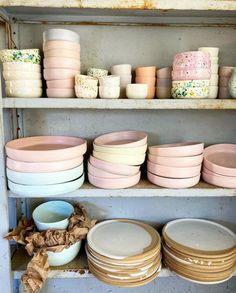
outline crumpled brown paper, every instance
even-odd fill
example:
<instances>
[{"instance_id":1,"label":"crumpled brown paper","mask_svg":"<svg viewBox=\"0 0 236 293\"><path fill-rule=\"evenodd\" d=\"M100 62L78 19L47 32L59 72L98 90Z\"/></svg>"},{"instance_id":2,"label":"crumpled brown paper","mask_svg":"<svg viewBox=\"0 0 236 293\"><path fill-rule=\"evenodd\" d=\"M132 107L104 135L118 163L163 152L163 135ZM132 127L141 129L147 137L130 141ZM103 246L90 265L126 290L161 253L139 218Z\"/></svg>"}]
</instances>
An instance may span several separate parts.
<instances>
[{"instance_id":1,"label":"crumpled brown paper","mask_svg":"<svg viewBox=\"0 0 236 293\"><path fill-rule=\"evenodd\" d=\"M85 238L89 230L95 225L96 221L89 218L85 209L83 206L77 203L74 208L75 210L69 220L69 225L67 230L48 230L36 233L34 223L32 220L23 219L19 221L18 226L11 232L6 235L5 239L14 240L18 243L25 245L25 247L29 255L35 254L29 263L28 263L26 272L22 276L22 280L26 293L36 293L41 289L48 276L49 270L48 257L46 251L59 252L68 247Z\"/></svg>"}]
</instances>

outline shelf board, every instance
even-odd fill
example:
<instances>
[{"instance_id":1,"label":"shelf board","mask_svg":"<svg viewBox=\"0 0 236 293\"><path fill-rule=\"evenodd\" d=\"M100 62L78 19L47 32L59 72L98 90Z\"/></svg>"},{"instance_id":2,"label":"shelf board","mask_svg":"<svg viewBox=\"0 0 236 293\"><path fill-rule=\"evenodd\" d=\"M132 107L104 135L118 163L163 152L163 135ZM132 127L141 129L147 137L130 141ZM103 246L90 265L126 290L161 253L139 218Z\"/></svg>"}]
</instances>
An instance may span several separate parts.
<instances>
[{"instance_id":1,"label":"shelf board","mask_svg":"<svg viewBox=\"0 0 236 293\"><path fill-rule=\"evenodd\" d=\"M177 109L181 110L188 109L212 109L217 110L232 109L236 109L236 99L155 99L151 100L117 99L66 99L32 98L3 98L3 108L7 108L36 109L81 109L120 109L120 110L124 109L128 110L132 109L137 110L146 110L169 109Z\"/></svg>"},{"instance_id":2,"label":"shelf board","mask_svg":"<svg viewBox=\"0 0 236 293\"><path fill-rule=\"evenodd\" d=\"M81 188L73 192L55 196L58 198L72 198L87 197L91 198L114 197L143 197L141 198L148 197L231 197L236 196L236 189L229 189L218 187L202 182L198 184L191 188L183 189L171 189L159 187L151 183L146 179L141 179L139 183L133 187L126 189L117 189L113 190L107 189L101 189L97 188L86 182L85 182ZM20 196L13 193L10 190L7 195L12 198L22 198L25 196ZM33 196L36 197L43 197L41 196Z\"/></svg>"}]
</instances>

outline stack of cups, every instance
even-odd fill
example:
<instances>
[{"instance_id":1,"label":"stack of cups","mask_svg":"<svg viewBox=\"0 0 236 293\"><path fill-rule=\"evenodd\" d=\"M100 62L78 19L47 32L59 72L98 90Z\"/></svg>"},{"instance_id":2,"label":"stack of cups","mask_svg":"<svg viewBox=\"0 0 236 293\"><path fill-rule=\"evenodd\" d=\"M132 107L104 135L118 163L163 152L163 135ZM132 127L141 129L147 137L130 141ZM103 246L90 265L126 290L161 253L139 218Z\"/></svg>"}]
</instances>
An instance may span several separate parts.
<instances>
[{"instance_id":1,"label":"stack of cups","mask_svg":"<svg viewBox=\"0 0 236 293\"><path fill-rule=\"evenodd\" d=\"M219 72L220 81L219 82L220 87L219 88L219 94L218 98L223 99L227 99L231 98L228 88L228 84L231 77L232 73L234 67L225 66L221 66Z\"/></svg>"},{"instance_id":2,"label":"stack of cups","mask_svg":"<svg viewBox=\"0 0 236 293\"><path fill-rule=\"evenodd\" d=\"M205 52L210 54L211 66L211 76L210 81L208 98L217 98L218 92L218 82L219 78L218 71L219 67L218 62L219 58L218 57L219 52L219 48L211 47L202 47L197 50L200 51Z\"/></svg>"},{"instance_id":3,"label":"stack of cups","mask_svg":"<svg viewBox=\"0 0 236 293\"><path fill-rule=\"evenodd\" d=\"M150 66L146 67L140 67L136 68L135 73L136 73L135 82L138 83L148 84L148 92L147 99L152 99L155 97L155 93L156 75L156 67L154 66Z\"/></svg>"},{"instance_id":4,"label":"stack of cups","mask_svg":"<svg viewBox=\"0 0 236 293\"><path fill-rule=\"evenodd\" d=\"M74 83L74 78L77 73L80 72L80 52L79 35L73 31L62 29L49 29L43 33L43 37L44 65L44 77L47 82L47 96L50 98L75 98Z\"/></svg>"},{"instance_id":5,"label":"stack of cups","mask_svg":"<svg viewBox=\"0 0 236 293\"><path fill-rule=\"evenodd\" d=\"M92 99L97 98L98 92L98 79L90 76L78 74L75 77L75 90L76 96L77 98L81 98Z\"/></svg>"},{"instance_id":6,"label":"stack of cups","mask_svg":"<svg viewBox=\"0 0 236 293\"><path fill-rule=\"evenodd\" d=\"M5 88L6 96L10 97L29 98L38 98L42 96L42 82L41 78L40 55L38 49L32 49L18 50L14 49L10 50L6 49L0 51L0 58L3 64L3 75L5 82Z\"/></svg>"},{"instance_id":7,"label":"stack of cups","mask_svg":"<svg viewBox=\"0 0 236 293\"><path fill-rule=\"evenodd\" d=\"M197 51L192 51L188 52L180 53L175 55L173 63L172 80L172 98L184 98L188 99L197 98L207 98L209 94L209 86L211 74L211 64L210 57L209 53L205 52Z\"/></svg>"},{"instance_id":8,"label":"stack of cups","mask_svg":"<svg viewBox=\"0 0 236 293\"><path fill-rule=\"evenodd\" d=\"M100 83L99 90L99 94L100 98L109 99L115 99L119 98L120 94L120 76L110 75L108 76L104 76L99 78L99 85Z\"/></svg>"},{"instance_id":9,"label":"stack of cups","mask_svg":"<svg viewBox=\"0 0 236 293\"><path fill-rule=\"evenodd\" d=\"M131 65L129 64L121 64L119 65L115 65L111 67L111 74L114 75L120 76L120 97L122 98L126 98L126 86L131 83L132 79L131 69Z\"/></svg>"},{"instance_id":10,"label":"stack of cups","mask_svg":"<svg viewBox=\"0 0 236 293\"><path fill-rule=\"evenodd\" d=\"M167 99L171 98L171 88L172 82L171 75L172 67L170 66L168 67L167 67L157 70L157 81L156 94L157 98L162 99Z\"/></svg>"}]
</instances>

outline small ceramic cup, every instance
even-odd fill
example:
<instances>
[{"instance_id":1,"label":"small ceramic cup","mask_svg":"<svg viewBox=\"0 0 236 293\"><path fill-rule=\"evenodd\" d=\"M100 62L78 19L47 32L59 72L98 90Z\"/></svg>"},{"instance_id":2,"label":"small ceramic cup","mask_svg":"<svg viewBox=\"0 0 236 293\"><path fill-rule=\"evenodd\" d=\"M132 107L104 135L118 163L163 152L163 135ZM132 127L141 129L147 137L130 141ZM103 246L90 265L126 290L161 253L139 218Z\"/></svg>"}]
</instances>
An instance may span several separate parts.
<instances>
[{"instance_id":1,"label":"small ceramic cup","mask_svg":"<svg viewBox=\"0 0 236 293\"><path fill-rule=\"evenodd\" d=\"M97 68L88 68L87 73L88 76L91 76L99 79L100 77L107 76L108 74L108 70Z\"/></svg>"},{"instance_id":2,"label":"small ceramic cup","mask_svg":"<svg viewBox=\"0 0 236 293\"><path fill-rule=\"evenodd\" d=\"M99 94L100 98L109 99L115 99L119 98L120 94L120 87L118 86L113 87L109 86L105 87L107 86L99 86Z\"/></svg>"},{"instance_id":3,"label":"small ceramic cup","mask_svg":"<svg viewBox=\"0 0 236 293\"><path fill-rule=\"evenodd\" d=\"M221 99L230 99L231 97L229 93L228 87L219 87L219 91L218 98Z\"/></svg>"},{"instance_id":4,"label":"small ceramic cup","mask_svg":"<svg viewBox=\"0 0 236 293\"><path fill-rule=\"evenodd\" d=\"M110 87L108 86L115 87L119 87L120 85L120 76L112 75L107 75L109 76L104 76L99 78L99 82L100 86L101 86Z\"/></svg>"},{"instance_id":5,"label":"small ceramic cup","mask_svg":"<svg viewBox=\"0 0 236 293\"><path fill-rule=\"evenodd\" d=\"M157 78L157 87L171 87L172 83L172 80L170 79L159 78L158 80Z\"/></svg>"},{"instance_id":6,"label":"small ceramic cup","mask_svg":"<svg viewBox=\"0 0 236 293\"><path fill-rule=\"evenodd\" d=\"M230 77L225 77L221 76L220 78L219 85L221 87L228 87L228 82L229 84Z\"/></svg>"},{"instance_id":7,"label":"small ceramic cup","mask_svg":"<svg viewBox=\"0 0 236 293\"><path fill-rule=\"evenodd\" d=\"M230 78L232 74L234 67L228 66L221 66L219 70L219 74L221 78L221 76L225 77L229 77Z\"/></svg>"},{"instance_id":8,"label":"small ceramic cup","mask_svg":"<svg viewBox=\"0 0 236 293\"><path fill-rule=\"evenodd\" d=\"M126 88L126 94L127 98L132 99L146 99L148 95L148 85L146 84L128 84Z\"/></svg>"},{"instance_id":9,"label":"small ceramic cup","mask_svg":"<svg viewBox=\"0 0 236 293\"><path fill-rule=\"evenodd\" d=\"M93 99L97 98L98 92L98 86L84 85L76 85L75 88L76 97L79 98Z\"/></svg>"},{"instance_id":10,"label":"small ceramic cup","mask_svg":"<svg viewBox=\"0 0 236 293\"><path fill-rule=\"evenodd\" d=\"M157 86L156 90L156 94L157 98L162 99L170 99L171 97L171 86Z\"/></svg>"},{"instance_id":11,"label":"small ceramic cup","mask_svg":"<svg viewBox=\"0 0 236 293\"><path fill-rule=\"evenodd\" d=\"M161 78L164 79L171 79L171 76L172 66L167 67L163 68L162 68L158 70L157 71L157 79Z\"/></svg>"},{"instance_id":12,"label":"small ceramic cup","mask_svg":"<svg viewBox=\"0 0 236 293\"><path fill-rule=\"evenodd\" d=\"M121 76L120 77L120 85L123 86L127 86L128 83L129 85L132 81L132 75L123 75Z\"/></svg>"},{"instance_id":13,"label":"small ceramic cup","mask_svg":"<svg viewBox=\"0 0 236 293\"><path fill-rule=\"evenodd\" d=\"M121 64L117 65L113 65L111 68L111 74L114 75L122 76L123 75L131 75L131 65L129 64Z\"/></svg>"},{"instance_id":14,"label":"small ceramic cup","mask_svg":"<svg viewBox=\"0 0 236 293\"><path fill-rule=\"evenodd\" d=\"M147 66L145 67L139 67L135 69L136 77L138 76L140 77L142 76L146 76L151 77L149 76L155 77L156 73L156 66Z\"/></svg>"},{"instance_id":15,"label":"small ceramic cup","mask_svg":"<svg viewBox=\"0 0 236 293\"><path fill-rule=\"evenodd\" d=\"M209 91L208 98L211 99L216 99L218 94L218 86L209 86Z\"/></svg>"},{"instance_id":16,"label":"small ceramic cup","mask_svg":"<svg viewBox=\"0 0 236 293\"><path fill-rule=\"evenodd\" d=\"M75 85L86 85L97 86L98 84L98 79L90 76L78 74L76 74L75 77Z\"/></svg>"},{"instance_id":17,"label":"small ceramic cup","mask_svg":"<svg viewBox=\"0 0 236 293\"><path fill-rule=\"evenodd\" d=\"M156 78L153 76L136 76L135 81L137 83L141 83L148 84L150 86L155 86L156 82Z\"/></svg>"}]
</instances>

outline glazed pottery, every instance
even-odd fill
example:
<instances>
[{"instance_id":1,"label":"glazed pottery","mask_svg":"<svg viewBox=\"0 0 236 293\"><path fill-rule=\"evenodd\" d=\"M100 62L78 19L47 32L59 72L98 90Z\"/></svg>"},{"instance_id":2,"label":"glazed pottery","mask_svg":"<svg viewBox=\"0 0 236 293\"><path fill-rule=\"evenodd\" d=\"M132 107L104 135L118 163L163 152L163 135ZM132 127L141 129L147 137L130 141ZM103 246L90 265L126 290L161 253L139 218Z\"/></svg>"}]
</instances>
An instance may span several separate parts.
<instances>
[{"instance_id":1,"label":"glazed pottery","mask_svg":"<svg viewBox=\"0 0 236 293\"><path fill-rule=\"evenodd\" d=\"M228 88L230 95L232 98L236 98L236 67L235 67L232 72L232 74L229 80L228 87Z\"/></svg>"},{"instance_id":2,"label":"glazed pottery","mask_svg":"<svg viewBox=\"0 0 236 293\"><path fill-rule=\"evenodd\" d=\"M148 85L139 83L141 84L135 83L137 84L128 84L126 88L126 94L127 98L132 99L143 99L147 98L148 92Z\"/></svg>"},{"instance_id":3,"label":"glazed pottery","mask_svg":"<svg viewBox=\"0 0 236 293\"><path fill-rule=\"evenodd\" d=\"M20 62L36 64L40 64L40 56L39 49L25 49L21 50L13 49L5 49L0 51L0 61L1 59L2 63L9 62Z\"/></svg>"},{"instance_id":4,"label":"glazed pottery","mask_svg":"<svg viewBox=\"0 0 236 293\"><path fill-rule=\"evenodd\" d=\"M234 67L228 66L221 66L219 70L219 75L223 77L227 77L230 78L233 71Z\"/></svg>"},{"instance_id":5,"label":"glazed pottery","mask_svg":"<svg viewBox=\"0 0 236 293\"><path fill-rule=\"evenodd\" d=\"M171 87L172 83L172 80L170 79L159 78L158 80L157 78L157 87Z\"/></svg>"},{"instance_id":6,"label":"glazed pottery","mask_svg":"<svg viewBox=\"0 0 236 293\"><path fill-rule=\"evenodd\" d=\"M80 51L80 44L78 43L73 42L69 41L65 41L61 40L60 41L56 41L50 40L52 41L47 41L43 42L43 51L45 51L57 49L64 49L69 50Z\"/></svg>"},{"instance_id":7,"label":"glazed pottery","mask_svg":"<svg viewBox=\"0 0 236 293\"><path fill-rule=\"evenodd\" d=\"M159 156L148 154L148 160L153 163L165 166L178 167L189 167L196 166L201 164L203 160L203 154L198 155L194 156L184 157L175 157Z\"/></svg>"},{"instance_id":8,"label":"glazed pottery","mask_svg":"<svg viewBox=\"0 0 236 293\"><path fill-rule=\"evenodd\" d=\"M219 52L219 48L215 47L202 47L198 48L198 50L204 52L209 53L211 57L218 57Z\"/></svg>"},{"instance_id":9,"label":"glazed pottery","mask_svg":"<svg viewBox=\"0 0 236 293\"><path fill-rule=\"evenodd\" d=\"M190 69L176 69L172 71L172 79L175 80L209 80L211 76L211 71L210 69L192 68Z\"/></svg>"},{"instance_id":10,"label":"glazed pottery","mask_svg":"<svg viewBox=\"0 0 236 293\"><path fill-rule=\"evenodd\" d=\"M5 86L8 88L25 88L23 89L32 88L42 88L42 80L36 79L34 80L15 80L5 81Z\"/></svg>"},{"instance_id":11,"label":"glazed pottery","mask_svg":"<svg viewBox=\"0 0 236 293\"><path fill-rule=\"evenodd\" d=\"M230 77L226 77L222 76L220 77L219 86L222 87L228 87L228 82L229 84Z\"/></svg>"},{"instance_id":12,"label":"glazed pottery","mask_svg":"<svg viewBox=\"0 0 236 293\"><path fill-rule=\"evenodd\" d=\"M93 156L101 160L108 161L106 162L131 165L140 165L144 163L145 159L145 153L143 154L130 155L116 154L102 153L104 152L93 151Z\"/></svg>"},{"instance_id":13,"label":"glazed pottery","mask_svg":"<svg viewBox=\"0 0 236 293\"><path fill-rule=\"evenodd\" d=\"M139 67L135 69L136 77L139 76L151 76L155 77L156 73L156 67L154 66L149 66L145 67Z\"/></svg>"},{"instance_id":14,"label":"glazed pottery","mask_svg":"<svg viewBox=\"0 0 236 293\"><path fill-rule=\"evenodd\" d=\"M223 99L230 99L231 97L229 92L228 87L226 87L220 86L218 90L219 90L218 98Z\"/></svg>"},{"instance_id":15,"label":"glazed pottery","mask_svg":"<svg viewBox=\"0 0 236 293\"><path fill-rule=\"evenodd\" d=\"M80 59L80 52L79 50L75 51L73 50L59 49L55 49L53 50L49 50L44 52L44 57L47 58L69 58L76 59L78 62ZM60 66L59 67L60 69Z\"/></svg>"},{"instance_id":16,"label":"glazed pottery","mask_svg":"<svg viewBox=\"0 0 236 293\"><path fill-rule=\"evenodd\" d=\"M74 86L75 82L74 78L69 79L54 80L50 80L46 82L48 90L49 89L74 89Z\"/></svg>"},{"instance_id":17,"label":"glazed pottery","mask_svg":"<svg viewBox=\"0 0 236 293\"><path fill-rule=\"evenodd\" d=\"M59 29L55 28L56 29L48 29L48 30L43 32L43 41L67 41L72 42L79 43L79 35L76 33L70 30L63 29Z\"/></svg>"},{"instance_id":18,"label":"glazed pottery","mask_svg":"<svg viewBox=\"0 0 236 293\"><path fill-rule=\"evenodd\" d=\"M107 179L112 179L127 178L128 176L121 175L110 173L112 172L107 172L101 169L95 167L91 164L90 164L88 160L88 173L92 175L93 176L102 178Z\"/></svg>"},{"instance_id":19,"label":"glazed pottery","mask_svg":"<svg viewBox=\"0 0 236 293\"><path fill-rule=\"evenodd\" d=\"M122 76L125 75L131 75L131 65L129 64L121 64L117 65L113 65L111 68L111 74L114 75Z\"/></svg>"},{"instance_id":20,"label":"glazed pottery","mask_svg":"<svg viewBox=\"0 0 236 293\"><path fill-rule=\"evenodd\" d=\"M219 65L217 64L212 64L211 67L211 74L218 74Z\"/></svg>"},{"instance_id":21,"label":"glazed pottery","mask_svg":"<svg viewBox=\"0 0 236 293\"><path fill-rule=\"evenodd\" d=\"M211 74L210 83L211 86L218 86L219 79L219 75L217 74Z\"/></svg>"},{"instance_id":22,"label":"glazed pottery","mask_svg":"<svg viewBox=\"0 0 236 293\"><path fill-rule=\"evenodd\" d=\"M14 87L6 87L5 90L6 96L10 97L23 98L40 98L42 95L42 88L30 87L16 87L12 86Z\"/></svg>"},{"instance_id":23,"label":"glazed pottery","mask_svg":"<svg viewBox=\"0 0 236 293\"><path fill-rule=\"evenodd\" d=\"M19 62L7 62L3 63L3 70L7 72L8 71L19 71L32 72L36 72L40 73L41 71L41 66L38 64L31 63Z\"/></svg>"},{"instance_id":24,"label":"glazed pottery","mask_svg":"<svg viewBox=\"0 0 236 293\"><path fill-rule=\"evenodd\" d=\"M95 143L93 143L93 148L95 151L112 154L116 154L121 155L121 154L126 155L131 155L142 154L146 153L147 148L147 144L141 145L142 146L132 147L118 147L118 146L114 148L114 147L99 145L98 145Z\"/></svg>"},{"instance_id":25,"label":"glazed pottery","mask_svg":"<svg viewBox=\"0 0 236 293\"><path fill-rule=\"evenodd\" d=\"M76 74L75 77L75 85L78 86L83 86L92 87L92 86L94 87L98 85L98 79L90 76L80 74Z\"/></svg>"},{"instance_id":26,"label":"glazed pottery","mask_svg":"<svg viewBox=\"0 0 236 293\"><path fill-rule=\"evenodd\" d=\"M61 88L63 89L59 88L60 89L54 88L48 88L46 91L48 99L49 98L74 98L75 96L75 90L73 89Z\"/></svg>"},{"instance_id":27,"label":"glazed pottery","mask_svg":"<svg viewBox=\"0 0 236 293\"><path fill-rule=\"evenodd\" d=\"M182 86L184 87L172 88L171 93L173 98L178 99L178 98L183 99L201 98L205 98L208 97L209 93L209 88L208 86L204 87L194 87Z\"/></svg>"},{"instance_id":28,"label":"glazed pottery","mask_svg":"<svg viewBox=\"0 0 236 293\"><path fill-rule=\"evenodd\" d=\"M98 94L98 86L79 85L76 85L75 88L76 97L79 98L93 99L97 98Z\"/></svg>"},{"instance_id":29,"label":"glazed pottery","mask_svg":"<svg viewBox=\"0 0 236 293\"><path fill-rule=\"evenodd\" d=\"M120 85L120 76L112 75L107 75L109 76L104 76L99 78L99 82L100 86L109 87L119 87Z\"/></svg>"},{"instance_id":30,"label":"glazed pottery","mask_svg":"<svg viewBox=\"0 0 236 293\"><path fill-rule=\"evenodd\" d=\"M44 58L43 62L44 66L45 69L50 68L58 68L62 69L63 68L67 69L71 69L75 70L80 71L80 62L78 59L70 58L51 57L50 57L48 58Z\"/></svg>"},{"instance_id":31,"label":"glazed pottery","mask_svg":"<svg viewBox=\"0 0 236 293\"><path fill-rule=\"evenodd\" d=\"M213 185L225 188L236 188L236 181L235 177L232 177L220 175L213 173L212 175L212 172L208 172L205 170L203 170L202 173L202 177L204 181L212 185Z\"/></svg>"},{"instance_id":32,"label":"glazed pottery","mask_svg":"<svg viewBox=\"0 0 236 293\"><path fill-rule=\"evenodd\" d=\"M172 81L172 86L174 89L183 88L181 87L190 88L208 87L210 85L210 81L208 80L182 80L178 81Z\"/></svg>"},{"instance_id":33,"label":"glazed pottery","mask_svg":"<svg viewBox=\"0 0 236 293\"><path fill-rule=\"evenodd\" d=\"M166 79L171 79L172 66L167 67L163 68L157 70L156 75L157 73L157 79L161 78Z\"/></svg>"},{"instance_id":34,"label":"glazed pottery","mask_svg":"<svg viewBox=\"0 0 236 293\"><path fill-rule=\"evenodd\" d=\"M58 68L48 68L43 70L43 74L44 78L48 81L49 80L55 80L66 79L70 79L74 78L78 71L73 69L62 69L58 70Z\"/></svg>"},{"instance_id":35,"label":"glazed pottery","mask_svg":"<svg viewBox=\"0 0 236 293\"><path fill-rule=\"evenodd\" d=\"M162 99L167 99L171 98L171 86L167 87L169 86L157 86L156 90L156 94L157 98Z\"/></svg>"},{"instance_id":36,"label":"glazed pottery","mask_svg":"<svg viewBox=\"0 0 236 293\"><path fill-rule=\"evenodd\" d=\"M111 99L115 99L119 98L120 94L120 87L118 86L112 86L114 87L108 86L99 86L99 94L100 98Z\"/></svg>"},{"instance_id":37,"label":"glazed pottery","mask_svg":"<svg viewBox=\"0 0 236 293\"><path fill-rule=\"evenodd\" d=\"M153 87L154 85L155 87L156 79L157 78L150 76L151 77L147 76L136 76L135 81L135 83L140 84L148 84L148 85Z\"/></svg>"},{"instance_id":38,"label":"glazed pottery","mask_svg":"<svg viewBox=\"0 0 236 293\"><path fill-rule=\"evenodd\" d=\"M99 79L100 77L107 76L108 74L108 70L97 68L89 68L87 71L87 75L90 76L94 77Z\"/></svg>"},{"instance_id":39,"label":"glazed pottery","mask_svg":"<svg viewBox=\"0 0 236 293\"><path fill-rule=\"evenodd\" d=\"M205 52L197 51L191 51L187 52L179 53L174 56L173 67L173 71L183 68L184 69L194 69L192 68L198 69L196 68L203 69L209 69L211 65L210 58L209 54Z\"/></svg>"},{"instance_id":40,"label":"glazed pottery","mask_svg":"<svg viewBox=\"0 0 236 293\"><path fill-rule=\"evenodd\" d=\"M3 71L3 76L5 81L9 81L24 80L41 80L41 73L39 72L19 71Z\"/></svg>"}]
</instances>

